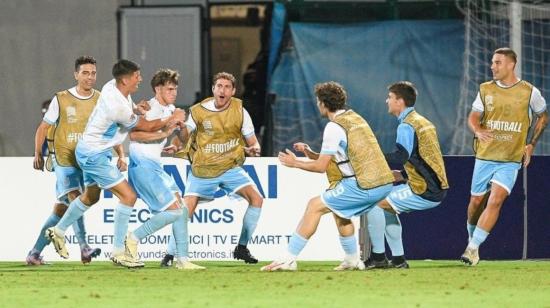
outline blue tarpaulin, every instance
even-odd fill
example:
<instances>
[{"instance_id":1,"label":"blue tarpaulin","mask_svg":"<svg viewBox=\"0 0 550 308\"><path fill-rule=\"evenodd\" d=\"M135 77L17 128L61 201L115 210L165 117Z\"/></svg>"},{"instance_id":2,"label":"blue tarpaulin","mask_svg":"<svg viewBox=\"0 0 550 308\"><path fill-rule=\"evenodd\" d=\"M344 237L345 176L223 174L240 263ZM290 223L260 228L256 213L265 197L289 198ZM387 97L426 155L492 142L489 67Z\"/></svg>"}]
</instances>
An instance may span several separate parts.
<instances>
[{"instance_id":1,"label":"blue tarpaulin","mask_svg":"<svg viewBox=\"0 0 550 308\"><path fill-rule=\"evenodd\" d=\"M313 91L315 83L333 80L339 82L347 89L349 106L367 119L385 152L392 150L395 143L396 118L388 114L385 102L388 84L407 79L415 84L419 92L415 108L436 125L443 152L447 154L452 138L463 70L462 62L464 47L464 26L461 20L431 21L389 21L342 25L326 24L290 23L293 45L283 51L271 77L270 92L277 94L273 110L274 131L273 135L274 153L285 148L290 148L294 142L301 141L308 143L315 150L319 150L325 121L320 119Z\"/></svg>"}]
</instances>

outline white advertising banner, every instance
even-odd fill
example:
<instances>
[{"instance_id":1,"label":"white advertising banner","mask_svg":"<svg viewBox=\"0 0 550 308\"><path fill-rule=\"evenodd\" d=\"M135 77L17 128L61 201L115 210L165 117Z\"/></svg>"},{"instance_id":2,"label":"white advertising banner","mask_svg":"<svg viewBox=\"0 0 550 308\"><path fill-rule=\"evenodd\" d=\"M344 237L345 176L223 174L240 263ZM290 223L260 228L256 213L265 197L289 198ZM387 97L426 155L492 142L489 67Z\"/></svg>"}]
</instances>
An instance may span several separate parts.
<instances>
[{"instance_id":1,"label":"white advertising banner","mask_svg":"<svg viewBox=\"0 0 550 308\"><path fill-rule=\"evenodd\" d=\"M296 228L310 199L321 194L328 187L325 175L282 166L276 158L248 158L244 167L256 184L260 192L265 197L262 212L255 233L248 246L252 254L262 261L270 261L279 257L285 252L289 238ZM55 200L55 173L37 171L32 168L33 158L0 157L0 206L2 210L0 221L0 234L1 238L0 261L24 261L26 255L33 245L44 222L52 211ZM227 196L218 196L214 201L199 205L189 224L189 251L191 260L233 260L232 253L239 238L243 218L247 205L245 200L236 200ZM97 259L108 260L112 248L114 211L119 199L104 191L101 196L101 200L85 214L88 244L93 247L101 247L102 253ZM332 215L327 214L322 219L317 231L299 257L300 260L341 260L344 254L339 243L337 230ZM170 226L165 228L143 240L139 248L140 257L145 261L159 260L163 257L171 232ZM164 168L175 180L181 190L185 191L186 177L189 167L186 160L170 158L163 158ZM133 231L151 216L147 205L139 198L128 226ZM66 236L71 261L80 261L80 250L70 227ZM43 255L46 260L55 261L61 260L50 244L44 250ZM357 231L358 225L358 218L354 221Z\"/></svg>"}]
</instances>

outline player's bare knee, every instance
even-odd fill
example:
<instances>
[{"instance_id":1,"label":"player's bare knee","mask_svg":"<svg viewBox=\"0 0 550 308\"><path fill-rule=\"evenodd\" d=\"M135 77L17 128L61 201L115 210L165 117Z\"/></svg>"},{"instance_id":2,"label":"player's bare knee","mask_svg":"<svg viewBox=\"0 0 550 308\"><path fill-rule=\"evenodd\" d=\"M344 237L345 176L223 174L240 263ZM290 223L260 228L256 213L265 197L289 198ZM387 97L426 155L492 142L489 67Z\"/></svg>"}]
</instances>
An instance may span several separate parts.
<instances>
[{"instance_id":1,"label":"player's bare knee","mask_svg":"<svg viewBox=\"0 0 550 308\"><path fill-rule=\"evenodd\" d=\"M59 217L63 217L63 216L68 208L65 204L57 203L54 205L53 212L53 213Z\"/></svg>"},{"instance_id":2,"label":"player's bare knee","mask_svg":"<svg viewBox=\"0 0 550 308\"><path fill-rule=\"evenodd\" d=\"M469 204L469 207L475 208L476 209L480 207L482 205L483 201L483 196L471 196Z\"/></svg>"},{"instance_id":3,"label":"player's bare knee","mask_svg":"<svg viewBox=\"0 0 550 308\"><path fill-rule=\"evenodd\" d=\"M133 206L137 200L137 198L136 194L132 191L130 192L129 192L123 196L122 197L120 201L124 204L128 206Z\"/></svg>"},{"instance_id":4,"label":"player's bare knee","mask_svg":"<svg viewBox=\"0 0 550 308\"><path fill-rule=\"evenodd\" d=\"M250 202L251 206L261 208L263 204L263 198L258 194L254 194L256 195L252 195Z\"/></svg>"},{"instance_id":5,"label":"player's bare knee","mask_svg":"<svg viewBox=\"0 0 550 308\"><path fill-rule=\"evenodd\" d=\"M72 191L68 193L68 197L71 202L77 198L81 195L80 191L74 190L76 191Z\"/></svg>"}]
</instances>

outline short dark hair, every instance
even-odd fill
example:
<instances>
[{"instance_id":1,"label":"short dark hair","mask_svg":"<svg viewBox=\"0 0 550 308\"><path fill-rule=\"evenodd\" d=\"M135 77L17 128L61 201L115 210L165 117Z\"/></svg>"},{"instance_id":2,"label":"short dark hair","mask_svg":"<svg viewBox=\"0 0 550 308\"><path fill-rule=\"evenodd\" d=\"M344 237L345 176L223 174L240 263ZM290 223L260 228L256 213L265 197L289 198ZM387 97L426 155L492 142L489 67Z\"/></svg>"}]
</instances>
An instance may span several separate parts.
<instances>
[{"instance_id":1,"label":"short dark hair","mask_svg":"<svg viewBox=\"0 0 550 308\"><path fill-rule=\"evenodd\" d=\"M129 60L124 59L120 59L119 61L115 63L112 69L112 74L114 78L118 81L124 76L132 74L135 72L140 70L140 66L137 64Z\"/></svg>"},{"instance_id":2,"label":"short dark hair","mask_svg":"<svg viewBox=\"0 0 550 308\"><path fill-rule=\"evenodd\" d=\"M79 57L75 60L75 72L78 72L80 68L81 65L88 64L96 65L96 59L91 56L84 55Z\"/></svg>"},{"instance_id":3,"label":"short dark hair","mask_svg":"<svg viewBox=\"0 0 550 308\"><path fill-rule=\"evenodd\" d=\"M414 106L416 99L418 93L413 83L408 81L400 81L390 85L388 88L389 92L391 92L395 94L397 98L402 98L408 108Z\"/></svg>"},{"instance_id":4,"label":"short dark hair","mask_svg":"<svg viewBox=\"0 0 550 308\"><path fill-rule=\"evenodd\" d=\"M503 48L499 48L494 51L494 54L500 54L510 59L515 63L517 63L517 55L514 50L508 47L501 47Z\"/></svg>"},{"instance_id":5,"label":"short dark hair","mask_svg":"<svg viewBox=\"0 0 550 308\"><path fill-rule=\"evenodd\" d=\"M333 81L328 82L320 83L315 85L315 94L319 101L323 103L330 112L334 112L341 109L345 109L347 98L347 93L342 85Z\"/></svg>"},{"instance_id":6,"label":"short dark hair","mask_svg":"<svg viewBox=\"0 0 550 308\"><path fill-rule=\"evenodd\" d=\"M153 92L155 91L155 87L165 85L168 83L173 83L174 85L178 85L179 74L177 71L169 69L159 69L154 75L151 81L151 86L153 90Z\"/></svg>"},{"instance_id":7,"label":"short dark hair","mask_svg":"<svg viewBox=\"0 0 550 308\"><path fill-rule=\"evenodd\" d=\"M237 86L236 85L236 78L230 73L224 72L220 72L216 74L213 77L212 85L215 85L217 81L217 80L222 79L228 80L232 82L233 87Z\"/></svg>"}]
</instances>

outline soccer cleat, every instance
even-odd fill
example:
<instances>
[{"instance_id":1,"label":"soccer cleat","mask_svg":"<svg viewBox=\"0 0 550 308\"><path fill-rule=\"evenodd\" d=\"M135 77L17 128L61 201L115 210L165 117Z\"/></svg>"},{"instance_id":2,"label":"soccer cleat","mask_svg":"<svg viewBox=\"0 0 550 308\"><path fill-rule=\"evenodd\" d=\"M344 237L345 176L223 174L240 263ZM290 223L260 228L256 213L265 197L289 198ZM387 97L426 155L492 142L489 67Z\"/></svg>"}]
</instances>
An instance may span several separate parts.
<instances>
[{"instance_id":1,"label":"soccer cleat","mask_svg":"<svg viewBox=\"0 0 550 308\"><path fill-rule=\"evenodd\" d=\"M461 261L466 264L472 266L476 266L479 262L479 250L473 248L467 247L462 256L461 257Z\"/></svg>"},{"instance_id":2,"label":"soccer cleat","mask_svg":"<svg viewBox=\"0 0 550 308\"><path fill-rule=\"evenodd\" d=\"M129 231L125 239L125 250L127 255L136 260L138 259L138 253L137 251L138 241L134 240L130 234L130 232Z\"/></svg>"},{"instance_id":3,"label":"soccer cleat","mask_svg":"<svg viewBox=\"0 0 550 308\"><path fill-rule=\"evenodd\" d=\"M406 260L400 263L395 263L392 261L390 261L389 266L389 268L402 269L409 269L410 267Z\"/></svg>"},{"instance_id":4,"label":"soccer cleat","mask_svg":"<svg viewBox=\"0 0 550 308\"><path fill-rule=\"evenodd\" d=\"M246 246L238 245L235 249L233 255L234 259L244 260L244 262L250 264L254 264L258 263L258 260L253 256L251 254L249 250Z\"/></svg>"},{"instance_id":5,"label":"soccer cleat","mask_svg":"<svg viewBox=\"0 0 550 308\"><path fill-rule=\"evenodd\" d=\"M334 268L335 271L339 271L358 270L364 270L365 268L365 264L359 259L353 261L345 260L338 266Z\"/></svg>"},{"instance_id":6,"label":"soccer cleat","mask_svg":"<svg viewBox=\"0 0 550 308\"><path fill-rule=\"evenodd\" d=\"M94 258L100 255L101 251L101 249L99 248L92 248L86 245L86 246L81 249L81 260L83 264L87 264L91 263L92 258Z\"/></svg>"},{"instance_id":7,"label":"soccer cleat","mask_svg":"<svg viewBox=\"0 0 550 308\"><path fill-rule=\"evenodd\" d=\"M139 268L144 267L144 263L139 260L133 258L129 255L126 253L120 253L122 254L114 255L110 258L113 263L117 265L123 266L129 268Z\"/></svg>"},{"instance_id":8,"label":"soccer cleat","mask_svg":"<svg viewBox=\"0 0 550 308\"><path fill-rule=\"evenodd\" d=\"M273 272L276 271L296 271L297 269L297 262L294 260L283 260L281 261L273 261L271 264L261 267L261 271Z\"/></svg>"},{"instance_id":9,"label":"soccer cleat","mask_svg":"<svg viewBox=\"0 0 550 308\"><path fill-rule=\"evenodd\" d=\"M161 261L160 266L161 267L171 267L173 265L174 257L173 255L167 253L163 258Z\"/></svg>"},{"instance_id":10,"label":"soccer cleat","mask_svg":"<svg viewBox=\"0 0 550 308\"><path fill-rule=\"evenodd\" d=\"M382 260L378 261L371 258L369 258L364 262L365 268L366 270L381 269L385 269L389 267L389 264L387 258L385 258Z\"/></svg>"},{"instance_id":11,"label":"soccer cleat","mask_svg":"<svg viewBox=\"0 0 550 308\"><path fill-rule=\"evenodd\" d=\"M67 249L65 245L65 240L63 236L59 236L59 235L55 233L55 227L52 227L45 230L45 237L52 242L56 251L62 258L67 259L69 258L69 255Z\"/></svg>"},{"instance_id":12,"label":"soccer cleat","mask_svg":"<svg viewBox=\"0 0 550 308\"><path fill-rule=\"evenodd\" d=\"M178 260L175 265L177 269L182 270L202 270L206 269L205 267L198 265L195 264L189 261L184 261Z\"/></svg>"},{"instance_id":13,"label":"soccer cleat","mask_svg":"<svg viewBox=\"0 0 550 308\"><path fill-rule=\"evenodd\" d=\"M29 253L26 258L26 264L30 266L34 266L51 265L51 264L44 261L42 256L41 256L37 253Z\"/></svg>"}]
</instances>

